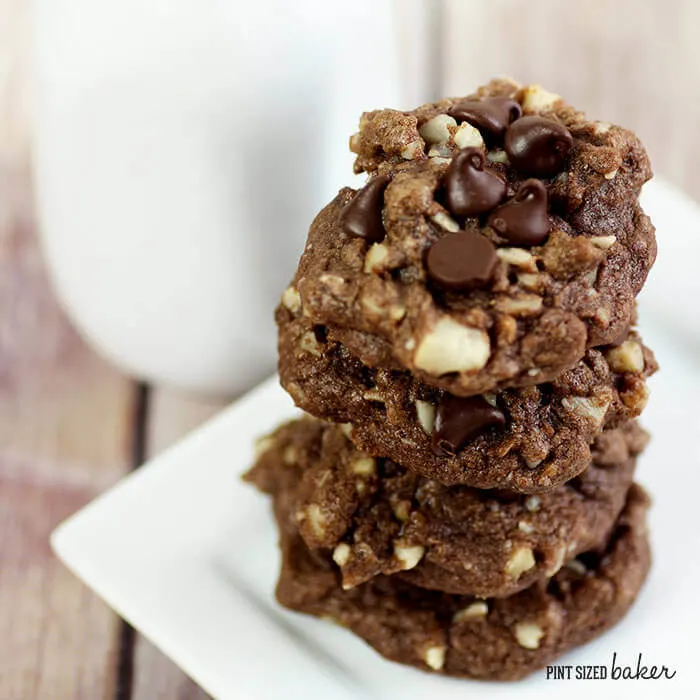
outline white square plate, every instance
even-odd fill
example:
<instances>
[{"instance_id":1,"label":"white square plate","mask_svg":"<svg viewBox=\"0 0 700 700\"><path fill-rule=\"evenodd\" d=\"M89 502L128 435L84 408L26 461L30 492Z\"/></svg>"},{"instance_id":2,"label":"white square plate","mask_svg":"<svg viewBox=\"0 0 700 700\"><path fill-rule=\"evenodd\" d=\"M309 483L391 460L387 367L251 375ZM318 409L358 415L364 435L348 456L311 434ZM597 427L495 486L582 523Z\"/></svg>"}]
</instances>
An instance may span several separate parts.
<instances>
[{"instance_id":1,"label":"white square plate","mask_svg":"<svg viewBox=\"0 0 700 700\"><path fill-rule=\"evenodd\" d=\"M54 534L52 542L59 557L118 612L219 700L249 698L259 700L342 700L346 698L405 699L407 692L414 698L448 699L517 697L542 699L566 694L567 699L598 697L658 697L666 691L673 697L689 697L691 689L700 691L698 582L700 578L700 549L697 532L700 486L700 412L696 409L700 388L700 363L696 304L700 296L697 278L675 280L674 293L681 283L695 284L694 297L683 303L695 326L677 327L671 315L659 320L654 301L643 312L643 334L662 364L662 372L652 382L652 398L643 420L655 437L639 466L638 478L655 497L650 523L655 562L650 578L630 615L606 635L561 659L562 664L609 665L614 651L621 663L633 665L641 652L647 665L666 665L677 672L672 680L640 681L547 681L543 671L516 685L451 680L387 662L347 631L327 623L285 611L275 603L273 593L279 561L275 530L267 499L239 480L253 460L253 440L298 412L272 378L175 447L130 476L64 523ZM663 244L665 234L686 236L695 249L693 268L697 267L700 219L689 204L680 232L663 228L665 193L654 188L656 200L652 207ZM674 204L666 218L678 215Z\"/></svg>"}]
</instances>

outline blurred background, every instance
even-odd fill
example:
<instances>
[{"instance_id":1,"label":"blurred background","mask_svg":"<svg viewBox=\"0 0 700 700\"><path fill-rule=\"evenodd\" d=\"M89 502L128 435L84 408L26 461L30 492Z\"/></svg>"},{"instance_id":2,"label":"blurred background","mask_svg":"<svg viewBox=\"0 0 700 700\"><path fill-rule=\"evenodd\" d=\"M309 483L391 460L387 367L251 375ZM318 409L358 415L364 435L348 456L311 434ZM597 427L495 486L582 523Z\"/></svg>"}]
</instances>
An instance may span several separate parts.
<instances>
[{"instance_id":1,"label":"blurred background","mask_svg":"<svg viewBox=\"0 0 700 700\"><path fill-rule=\"evenodd\" d=\"M504 0L360 0L353 2L258 0L254 3L207 0L0 0L0 699L161 698L184 700L207 697L158 651L119 620L51 556L47 537L56 524L146 459L165 448L274 369L272 306L296 262L311 215L342 185L353 183L347 140L362 109L415 105L438 96L465 94L497 73L543 84L595 118L632 127L648 146L656 174L699 198L700 48L696 38L700 7L694 0L588 0L584 3Z\"/></svg>"}]
</instances>

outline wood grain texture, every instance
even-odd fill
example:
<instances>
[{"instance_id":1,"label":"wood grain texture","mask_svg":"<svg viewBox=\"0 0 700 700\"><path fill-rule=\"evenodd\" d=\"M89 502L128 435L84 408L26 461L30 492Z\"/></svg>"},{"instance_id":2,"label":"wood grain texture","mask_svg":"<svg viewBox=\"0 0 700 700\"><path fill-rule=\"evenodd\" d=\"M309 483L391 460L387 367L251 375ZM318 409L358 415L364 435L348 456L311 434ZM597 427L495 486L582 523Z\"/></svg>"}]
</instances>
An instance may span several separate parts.
<instances>
[{"instance_id":1,"label":"wood grain texture","mask_svg":"<svg viewBox=\"0 0 700 700\"><path fill-rule=\"evenodd\" d=\"M117 480L130 468L134 391L133 384L96 357L78 337L58 307L47 280L37 242L29 165L30 97L29 34L32 3L21 0L0 0L0 697L4 700L112 700L117 686L119 620L104 603L73 576L51 553L48 540L53 527Z\"/></svg>"},{"instance_id":2,"label":"wood grain texture","mask_svg":"<svg viewBox=\"0 0 700 700\"><path fill-rule=\"evenodd\" d=\"M578 3L544 0L524 3L517 0L444 0L446 13L442 46L444 71L443 93L453 95L463 94L497 74L509 75L521 82L536 82L559 94L596 119L618 123L636 131L648 147L656 174L666 177L700 199L700 170L695 166L700 158L700 135L694 125L700 120L700 44L697 40L697 28L700 24L700 4L693 0L588 0Z\"/></svg>"},{"instance_id":3,"label":"wood grain texture","mask_svg":"<svg viewBox=\"0 0 700 700\"><path fill-rule=\"evenodd\" d=\"M56 304L46 278L36 240L32 214L30 176L26 163L9 164L8 158L0 168L0 666L0 696L3 700L109 698L113 694L117 653L117 617L54 558L47 542L51 531L61 521L121 477L128 470L132 429L133 384L96 357L75 334Z\"/></svg>"},{"instance_id":4,"label":"wood grain texture","mask_svg":"<svg viewBox=\"0 0 700 700\"><path fill-rule=\"evenodd\" d=\"M166 389L154 389L150 396L147 432L147 455L151 458L169 447L186 434L220 411L227 404L222 400L191 397ZM132 700L206 700L210 697L192 681L170 660L170 659L140 634L135 643Z\"/></svg>"}]
</instances>

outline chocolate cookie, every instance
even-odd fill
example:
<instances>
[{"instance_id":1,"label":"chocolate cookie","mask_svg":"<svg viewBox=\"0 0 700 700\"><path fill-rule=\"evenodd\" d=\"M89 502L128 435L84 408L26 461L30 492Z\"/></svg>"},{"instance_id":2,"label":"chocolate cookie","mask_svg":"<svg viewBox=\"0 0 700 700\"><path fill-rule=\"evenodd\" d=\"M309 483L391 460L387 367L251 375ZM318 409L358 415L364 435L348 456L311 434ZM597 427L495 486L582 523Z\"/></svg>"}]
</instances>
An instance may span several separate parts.
<instances>
[{"instance_id":1,"label":"chocolate cookie","mask_svg":"<svg viewBox=\"0 0 700 700\"><path fill-rule=\"evenodd\" d=\"M647 575L651 559L644 520L649 501L642 489L633 484L629 492L626 506L603 550L588 552L563 567L554 577L507 598L487 599L452 595L421 589L395 576L379 577L352 590L343 590L331 558L320 551L310 551L298 533L294 512L283 492L274 502L280 532L283 564L276 595L280 603L290 609L333 620L357 634L387 659L446 675L495 680L517 680L548 664L570 648L583 644L616 624L631 607Z\"/></svg>"},{"instance_id":2,"label":"chocolate cookie","mask_svg":"<svg viewBox=\"0 0 700 700\"><path fill-rule=\"evenodd\" d=\"M490 83L468 99L449 99L408 112L385 110L364 114L351 147L358 155L355 169L369 173L369 183L359 191L345 188L313 221L295 279L283 296L283 307L332 333L368 367L401 366L423 382L463 397L549 381L584 357L586 348L615 343L626 334L634 313L634 301L657 254L653 225L637 203L641 185L652 176L647 156L637 137L620 127L589 121L559 98L539 89L501 80Z\"/></svg>"},{"instance_id":3,"label":"chocolate cookie","mask_svg":"<svg viewBox=\"0 0 700 700\"><path fill-rule=\"evenodd\" d=\"M639 415L647 401L646 378L658 369L653 355L632 331L620 346L587 350L582 360L547 384L517 389L507 389L488 396L456 397L413 378L406 370L374 369L365 365L329 333L321 333L303 318L296 318L282 308L276 313L280 331L279 368L282 384L302 409L321 419L352 424L352 440L369 454L390 458L417 473L446 484L464 484L480 488L507 488L531 494L557 487L586 468L591 460L591 444L604 428L613 428Z\"/></svg>"},{"instance_id":4,"label":"chocolate cookie","mask_svg":"<svg viewBox=\"0 0 700 700\"><path fill-rule=\"evenodd\" d=\"M526 496L509 491L489 491L460 486L447 487L417 475L388 460L374 459L357 450L345 436L341 427L303 418L283 426L265 440L262 454L247 478L269 494L280 495L292 505L300 534L309 548L330 551L341 572L344 589L352 588L380 575L396 574L417 586L456 594L495 597L508 596L556 573L566 561L606 540L622 508L633 477L635 462L634 452L647 436L633 422L618 433L584 473L558 489L539 496Z\"/></svg>"}]
</instances>

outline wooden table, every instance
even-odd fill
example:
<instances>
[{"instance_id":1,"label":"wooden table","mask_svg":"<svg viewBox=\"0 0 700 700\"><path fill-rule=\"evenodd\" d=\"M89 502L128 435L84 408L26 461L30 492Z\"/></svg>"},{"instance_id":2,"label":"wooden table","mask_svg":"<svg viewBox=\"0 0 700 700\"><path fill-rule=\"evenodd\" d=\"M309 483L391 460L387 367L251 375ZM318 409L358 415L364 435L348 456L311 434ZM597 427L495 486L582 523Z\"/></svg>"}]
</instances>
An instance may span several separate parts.
<instances>
[{"instance_id":1,"label":"wooden table","mask_svg":"<svg viewBox=\"0 0 700 700\"><path fill-rule=\"evenodd\" d=\"M207 697L152 645L134 633L55 559L47 546L49 534L58 523L139 464L223 407L221 402L195 400L135 383L97 357L79 338L57 306L48 284L36 242L31 206L31 183L26 163L3 164L0 168L0 699L5 700L95 700L100 698L190 700Z\"/></svg>"},{"instance_id":2,"label":"wooden table","mask_svg":"<svg viewBox=\"0 0 700 700\"><path fill-rule=\"evenodd\" d=\"M54 526L132 469L220 409L222 402L197 400L135 383L97 357L79 338L54 301L38 249L32 199L27 128L29 106L28 51L29 4L23 0L0 0L0 700L91 700L110 698L141 700L190 700L207 697L155 648L129 628L55 560L48 547L48 536ZM635 127L648 144L658 171L700 196L700 155L698 81L700 77L700 48L695 36L700 7L694 0L618 0L614 3L592 0L577 4L546 0L530 3L501 0L400 0L402 49L407 99L417 100L427 93L459 94L494 73L509 73L524 81L537 79L595 115ZM432 36L436 51L426 50Z\"/></svg>"}]
</instances>

